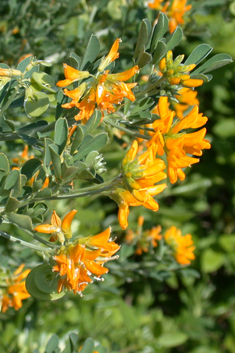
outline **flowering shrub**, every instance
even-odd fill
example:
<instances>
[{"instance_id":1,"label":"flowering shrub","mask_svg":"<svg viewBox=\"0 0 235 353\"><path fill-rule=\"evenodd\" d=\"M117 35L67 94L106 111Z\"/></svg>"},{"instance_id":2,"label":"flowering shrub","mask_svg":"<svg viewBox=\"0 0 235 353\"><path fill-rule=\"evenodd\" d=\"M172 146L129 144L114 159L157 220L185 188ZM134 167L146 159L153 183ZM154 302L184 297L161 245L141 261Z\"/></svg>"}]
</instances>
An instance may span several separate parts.
<instances>
[{"instance_id":1,"label":"flowering shrub","mask_svg":"<svg viewBox=\"0 0 235 353\"><path fill-rule=\"evenodd\" d=\"M102 291L117 293L119 287L129 283L137 283L152 279L162 283L170 283L176 272L194 281L199 275L197 271L186 268L196 257L193 227L181 230L176 209L167 205L175 195L200 190L200 183L186 184L190 168L203 173L196 165L213 145L205 127L211 114L204 115L199 108L200 93L195 88L213 83L211 72L232 62L229 54L216 54L207 59L213 49L208 43L195 46L187 56L178 45L184 37L180 25L184 25L186 14L193 6L176 0L150 2L145 7L137 2L111 1L102 11L108 12L117 27L117 33L105 31L105 19L100 22L98 4L82 2L76 6L68 2L55 4L52 0L44 16L54 15L46 32L54 38L57 49L40 49L40 39L37 47L30 37L22 39L24 44L17 58L7 57L0 65L0 145L0 233L2 254L7 258L0 266L0 289L2 314L9 315L34 301L40 305L57 305L59 298L66 308L66 299L78 294L81 298L79 304L86 307L86 297L99 296ZM57 336L53 335L45 347L45 352L72 352L79 349L83 353L104 353L106 349L89 338L81 348L77 335L70 332L69 341L61 349ZM63 24L65 33L73 24L63 19L60 6L65 6L67 19L76 19L73 10L77 10L80 46L74 45L75 52L70 53L72 44L66 34L68 49L61 44L63 35L54 32L55 27ZM154 347L176 347L188 340L188 336L178 334L172 345L163 343L165 333L159 333ZM13 36L26 36L25 23L20 27L2 29ZM173 215L176 210L175 223L161 217L166 211ZM139 344L126 350L144 352L144 345ZM44 25L40 14L37 22L44 32ZM30 11L35 7L40 12L37 4L32 1ZM111 5L117 10L116 14L110 12ZM92 22L94 34L88 33ZM119 10L125 18L126 24L119 15ZM157 20L152 20L157 9ZM33 346L35 353L42 352ZM19 13L24 10L19 4Z\"/></svg>"}]
</instances>

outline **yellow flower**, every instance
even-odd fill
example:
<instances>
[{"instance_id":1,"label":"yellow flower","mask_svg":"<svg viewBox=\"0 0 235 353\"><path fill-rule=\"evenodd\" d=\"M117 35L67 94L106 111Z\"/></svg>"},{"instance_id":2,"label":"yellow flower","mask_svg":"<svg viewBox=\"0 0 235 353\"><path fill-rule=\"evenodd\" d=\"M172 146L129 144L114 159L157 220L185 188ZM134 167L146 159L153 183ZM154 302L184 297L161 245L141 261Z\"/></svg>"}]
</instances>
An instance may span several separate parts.
<instances>
[{"instance_id":1,"label":"yellow flower","mask_svg":"<svg viewBox=\"0 0 235 353\"><path fill-rule=\"evenodd\" d=\"M100 279L100 276L108 272L107 268L103 267L104 263L109 260L114 253L117 252L120 247L115 243L109 240L111 229L110 227L103 232L93 237L79 238L77 240L77 244L69 244L68 246L61 248L60 253L53 258L57 262L53 268L53 272L58 272L60 276L57 289L59 294L65 288L71 291L72 290L76 293L81 293L86 288L87 284L92 282L95 279Z\"/></svg>"},{"instance_id":2,"label":"yellow flower","mask_svg":"<svg viewBox=\"0 0 235 353\"><path fill-rule=\"evenodd\" d=\"M16 311L17 310L22 307L22 300L26 299L27 298L31 295L27 292L25 284L25 279L29 273L30 271L29 269L22 272L23 269L25 265L23 264L22 263L14 273L12 277L7 279L6 280L7 287L3 295L1 305L1 309L2 313L7 311L9 307L13 307Z\"/></svg>"},{"instance_id":3,"label":"yellow flower","mask_svg":"<svg viewBox=\"0 0 235 353\"><path fill-rule=\"evenodd\" d=\"M171 228L167 230L164 236L164 238L166 242L171 248L173 252L173 254L177 262L182 265L189 265L191 261L195 259L195 256L193 252L195 249L191 234L188 234L184 236L182 236L181 231L174 226L171 227Z\"/></svg>"},{"instance_id":4,"label":"yellow flower","mask_svg":"<svg viewBox=\"0 0 235 353\"><path fill-rule=\"evenodd\" d=\"M201 113L199 114L198 106L195 106L182 120L176 119L174 122L175 113L168 108L168 97L160 97L156 111L158 112L160 119L154 121L152 125L155 131L155 133L147 145L151 146L153 143L158 145L158 154L162 155L166 154L168 165L168 173L171 183L175 183L177 179L184 180L185 178L185 174L182 169L187 167L195 163L200 162L198 158L191 157L186 154L201 156L203 149L208 149L211 147L209 141L204 139L207 130L204 128L195 132L187 133L186 129L196 129L201 127L209 120Z\"/></svg>"},{"instance_id":5,"label":"yellow flower","mask_svg":"<svg viewBox=\"0 0 235 353\"><path fill-rule=\"evenodd\" d=\"M122 165L123 184L120 187L116 188L111 196L119 205L119 210L118 217L120 225L123 229L126 229L128 225L127 219L129 212L129 206L138 206L142 205L147 208L156 211L160 208L158 204L152 197L160 193L165 189L166 183L154 185L168 176L163 171L166 167L164 163L161 159L155 157L157 151L157 147L153 142L147 150L137 157L138 147L138 143L136 139L123 160Z\"/></svg>"},{"instance_id":6,"label":"yellow flower","mask_svg":"<svg viewBox=\"0 0 235 353\"><path fill-rule=\"evenodd\" d=\"M188 65L184 65L180 63L184 60L184 55L179 55L173 62L173 55L172 50L168 51L166 57L165 57L160 61L159 66L160 71L163 76L167 78L169 83L172 85L181 85L187 87L195 87L199 86L203 84L203 80L199 79L191 79L190 76L189 72L194 69L196 65L194 64Z\"/></svg>"},{"instance_id":7,"label":"yellow flower","mask_svg":"<svg viewBox=\"0 0 235 353\"><path fill-rule=\"evenodd\" d=\"M52 215L51 220L51 224L43 224L38 226L33 229L36 231L42 233L48 234L52 234L51 238L48 240L52 241L56 241L58 239L63 244L65 240L65 236L66 238L70 238L72 237L71 224L74 217L77 212L77 210L73 210L66 214L66 215L61 222L61 220L59 216L57 214L55 210L54 209Z\"/></svg>"}]
</instances>

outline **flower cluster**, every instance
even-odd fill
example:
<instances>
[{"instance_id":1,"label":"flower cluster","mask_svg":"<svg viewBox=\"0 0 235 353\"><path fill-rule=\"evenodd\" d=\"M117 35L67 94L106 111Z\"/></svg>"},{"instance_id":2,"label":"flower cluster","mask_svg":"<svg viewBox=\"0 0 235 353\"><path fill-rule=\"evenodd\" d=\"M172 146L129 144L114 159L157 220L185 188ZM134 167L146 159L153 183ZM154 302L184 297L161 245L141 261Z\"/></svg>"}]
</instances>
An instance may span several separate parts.
<instances>
[{"instance_id":1,"label":"flower cluster","mask_svg":"<svg viewBox=\"0 0 235 353\"><path fill-rule=\"evenodd\" d=\"M102 275L108 272L107 268L103 267L104 263L118 257L111 257L119 250L120 246L110 239L111 227L94 236L82 237L77 238L73 243L67 243L61 247L57 254L53 257L55 264L53 267L53 271L58 273L60 277L58 283L57 291L60 293L66 289L75 293L80 293L86 288L87 284L92 282L95 279L99 280ZM72 237L71 223L77 211L76 210L72 210L61 220L54 210L51 219L51 224L43 224L36 227L35 230L42 233L52 234L51 241L59 240L63 244L64 244L66 238L69 239Z\"/></svg>"},{"instance_id":2,"label":"flower cluster","mask_svg":"<svg viewBox=\"0 0 235 353\"><path fill-rule=\"evenodd\" d=\"M159 210L159 205L153 197L154 196L162 192L166 187L166 183L154 185L167 177L167 175L163 171L166 167L162 159L155 157L158 149L157 145L154 143L144 152L137 157L138 149L138 142L135 140L122 162L122 171L123 183L117 188L113 192L111 196L119 205L119 212L118 217L120 225L123 229L126 229L128 225L127 219L129 212L129 206L143 206L154 211Z\"/></svg>"},{"instance_id":3,"label":"flower cluster","mask_svg":"<svg viewBox=\"0 0 235 353\"><path fill-rule=\"evenodd\" d=\"M177 262L182 265L188 265L190 264L190 260L194 260L195 256L193 252L195 249L195 245L194 247L193 242L191 234L188 234L184 236L183 237L181 231L174 226L172 226L172 227L168 229L164 235L164 238L166 242L171 248L174 256Z\"/></svg>"},{"instance_id":4,"label":"flower cluster","mask_svg":"<svg viewBox=\"0 0 235 353\"><path fill-rule=\"evenodd\" d=\"M200 162L198 158L191 157L190 155L201 156L203 149L208 149L211 147L208 140L204 139L206 132L206 127L194 132L188 132L187 129L197 129L203 126L208 120L199 110L198 106L195 106L186 116L181 119L175 119L175 112L169 109L168 97L160 97L158 105L153 111L159 115L160 119L154 121L152 126L155 132L148 144L150 147L154 142L158 147L158 154L161 156L165 154L167 159L168 165L167 170L171 183L175 183L177 179L184 180L186 175L182 169L187 167L195 163Z\"/></svg>"},{"instance_id":5,"label":"flower cluster","mask_svg":"<svg viewBox=\"0 0 235 353\"><path fill-rule=\"evenodd\" d=\"M185 21L183 17L186 12L190 10L192 6L190 5L186 5L187 1L188 0L175 0L171 1L157 0L152 1L154 2L149 2L148 5L151 8L162 12L166 14L169 18L169 30L171 34L174 31L178 25L183 25Z\"/></svg>"},{"instance_id":6,"label":"flower cluster","mask_svg":"<svg viewBox=\"0 0 235 353\"><path fill-rule=\"evenodd\" d=\"M185 87L197 87L203 84L203 80L199 79L194 79L190 78L190 76L189 72L194 69L196 65L194 64L189 65L185 65L181 64L184 58L184 55L180 55L175 58L175 60L173 60L173 55L172 50L168 51L166 57L165 57L160 61L159 65L160 73L167 79L171 86L172 85L181 85Z\"/></svg>"},{"instance_id":7,"label":"flower cluster","mask_svg":"<svg viewBox=\"0 0 235 353\"><path fill-rule=\"evenodd\" d=\"M161 226L152 227L150 230L143 230L142 226L143 226L144 219L143 215L138 218L138 227L136 232L130 229L127 230L127 233L125 238L128 244L129 243L136 243L136 249L135 253L138 255L142 255L143 252L148 252L151 244L152 247L158 247L158 241L162 239L162 235L160 234L161 230Z\"/></svg>"},{"instance_id":8,"label":"flower cluster","mask_svg":"<svg viewBox=\"0 0 235 353\"><path fill-rule=\"evenodd\" d=\"M174 226L170 227L165 233L163 237L161 234L161 226L152 227L150 230L142 230L144 219L141 215L138 219L138 225L136 233L132 230L128 230L125 239L128 244L132 244L136 246L136 250L135 253L142 256L143 252L148 252L150 248L150 244L154 248L158 247L158 242L162 239L170 250L171 253L174 257L177 262L182 265L189 265L191 261L195 259L194 251L195 249L191 234L188 234L182 237L181 231Z\"/></svg>"},{"instance_id":9,"label":"flower cluster","mask_svg":"<svg viewBox=\"0 0 235 353\"><path fill-rule=\"evenodd\" d=\"M71 83L82 80L87 79L86 82L81 83L78 87L73 90L64 89L64 94L69 97L71 101L62 105L63 108L69 109L75 107L79 109L79 113L74 118L78 121L82 121L83 124L90 118L96 107L103 112L106 111L110 113L115 111L115 106L121 103L125 97L129 99L129 100L134 101L135 97L132 90L138 83L124 83L136 74L139 70L138 66L135 66L123 72L110 75L109 70L105 70L107 66L119 57L119 53L118 52L120 39L117 39L114 43L108 55L102 59L98 68L98 72L96 76L94 76L87 71L80 71L73 68L66 64L64 64L64 74L66 79L57 82L57 86L62 87L68 87Z\"/></svg>"},{"instance_id":10,"label":"flower cluster","mask_svg":"<svg viewBox=\"0 0 235 353\"><path fill-rule=\"evenodd\" d=\"M7 311L9 307L13 307L16 311L17 310L22 307L22 300L27 299L31 295L27 292L25 284L25 279L29 273L30 269L23 271L23 269L25 265L23 264L22 263L14 273L13 276L6 279L6 288L3 293L1 301L1 309L2 313Z\"/></svg>"}]
</instances>

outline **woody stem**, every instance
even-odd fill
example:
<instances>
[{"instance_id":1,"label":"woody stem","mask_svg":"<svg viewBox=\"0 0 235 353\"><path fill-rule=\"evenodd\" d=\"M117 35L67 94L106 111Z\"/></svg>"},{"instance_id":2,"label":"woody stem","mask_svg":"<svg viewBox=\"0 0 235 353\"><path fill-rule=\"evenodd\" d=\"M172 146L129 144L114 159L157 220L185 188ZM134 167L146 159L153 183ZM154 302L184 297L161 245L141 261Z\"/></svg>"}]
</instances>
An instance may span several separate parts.
<instances>
[{"instance_id":1,"label":"woody stem","mask_svg":"<svg viewBox=\"0 0 235 353\"><path fill-rule=\"evenodd\" d=\"M20 239L16 238L15 237L8 234L2 231L0 231L0 236L13 242L18 243L25 246L35 250L38 251L40 251L44 253L46 252L50 253L54 253L54 249L43 247L32 244L29 243Z\"/></svg>"},{"instance_id":2,"label":"woody stem","mask_svg":"<svg viewBox=\"0 0 235 353\"><path fill-rule=\"evenodd\" d=\"M125 132L130 135L133 136L138 137L144 139L150 140L151 138L152 137L141 134L137 132L132 131L120 125L115 123L109 119L107 118L105 118L104 121L105 122L110 125L117 128L118 129Z\"/></svg>"}]
</instances>

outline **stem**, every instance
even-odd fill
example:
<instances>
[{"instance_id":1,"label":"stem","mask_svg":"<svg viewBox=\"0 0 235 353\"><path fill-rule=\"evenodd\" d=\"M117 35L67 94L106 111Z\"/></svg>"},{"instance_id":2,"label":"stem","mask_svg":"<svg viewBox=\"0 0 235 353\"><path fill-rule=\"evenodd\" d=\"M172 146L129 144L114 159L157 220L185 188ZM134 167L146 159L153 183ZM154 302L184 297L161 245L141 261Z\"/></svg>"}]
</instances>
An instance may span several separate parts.
<instances>
[{"instance_id":1,"label":"stem","mask_svg":"<svg viewBox=\"0 0 235 353\"><path fill-rule=\"evenodd\" d=\"M135 132L132 131L128 129L123 127L120 125L113 122L109 119L108 118L104 118L104 122L105 122L110 125L117 128L118 129L125 132L130 135L133 136L138 137L144 139L150 140L152 138L149 136L145 135Z\"/></svg>"},{"instance_id":2,"label":"stem","mask_svg":"<svg viewBox=\"0 0 235 353\"><path fill-rule=\"evenodd\" d=\"M16 243L20 243L20 244L35 250L38 251L42 251L40 252L46 253L44 252L54 253L54 250L50 248L43 247L31 244L27 242L20 239L14 237L2 231L0 231L0 236L2 236L4 238Z\"/></svg>"},{"instance_id":3,"label":"stem","mask_svg":"<svg viewBox=\"0 0 235 353\"><path fill-rule=\"evenodd\" d=\"M95 195L100 194L105 191L109 190L110 188L113 189L114 185L114 184L112 185L108 185L105 187L91 191L75 193L70 194L66 195L53 195L49 197L46 198L46 200L54 200L65 199L78 198ZM34 202L45 200L45 196L44 198L36 198L32 201L36 201Z\"/></svg>"},{"instance_id":4,"label":"stem","mask_svg":"<svg viewBox=\"0 0 235 353\"><path fill-rule=\"evenodd\" d=\"M54 195L47 197L46 196L46 200L53 200L66 199L77 198L94 195L100 194L105 191L112 189L121 182L121 177L119 174L118 176L111 180L101 184L85 188L79 189L72 193L65 195ZM45 197L41 198L34 197L36 198L31 198L21 203L20 207L23 207L30 203L41 201L45 201Z\"/></svg>"},{"instance_id":5,"label":"stem","mask_svg":"<svg viewBox=\"0 0 235 353\"><path fill-rule=\"evenodd\" d=\"M146 88L145 90L139 92L134 96L137 98L143 97L142 96L150 91L162 83L165 79L165 78L163 75L161 78L151 85Z\"/></svg>"}]
</instances>

